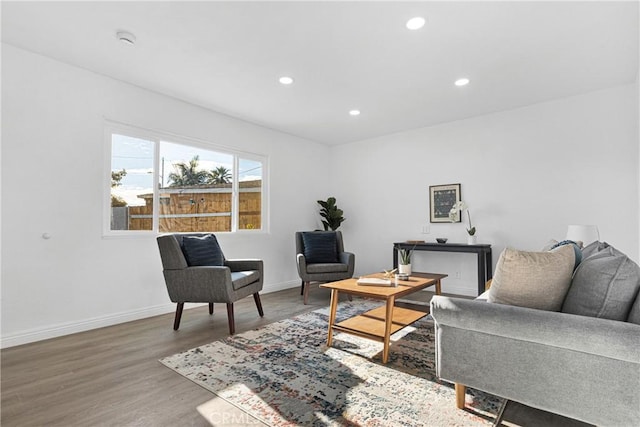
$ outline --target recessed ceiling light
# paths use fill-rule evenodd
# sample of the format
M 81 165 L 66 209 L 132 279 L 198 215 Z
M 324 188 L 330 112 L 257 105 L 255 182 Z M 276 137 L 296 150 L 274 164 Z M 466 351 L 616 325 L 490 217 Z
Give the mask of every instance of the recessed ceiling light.
M 456 80 L 454 84 L 457 86 L 464 86 L 466 85 L 471 81 L 467 78 L 461 78 L 457 80 Z
M 294 79 L 290 77 L 286 76 L 283 76 L 279 78 L 279 82 L 284 85 L 289 85 L 293 83 L 294 81 Z
M 131 33 L 124 31 L 120 31 L 116 33 L 116 35 L 117 39 L 123 43 L 129 45 L 134 45 L 136 41 L 136 36 Z
M 422 17 L 416 17 L 409 19 L 406 24 L 406 27 L 411 30 L 416 30 L 422 28 L 425 24 L 426 20 Z
M 360 110 L 354 109 L 352 110 L 350 110 L 349 113 L 351 116 L 357 116 L 361 114 Z

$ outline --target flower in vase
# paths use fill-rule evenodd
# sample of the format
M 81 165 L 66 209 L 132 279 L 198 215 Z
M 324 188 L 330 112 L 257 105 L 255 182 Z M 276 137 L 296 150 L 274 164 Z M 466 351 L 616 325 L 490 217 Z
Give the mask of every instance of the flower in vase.
M 471 236 L 475 235 L 476 229 L 472 224 L 470 214 L 468 207 L 465 202 L 459 201 L 454 204 L 449 213 L 449 218 L 452 223 L 458 220 L 460 213 L 466 210 L 468 218 L 468 228 L 466 229 L 467 233 Z

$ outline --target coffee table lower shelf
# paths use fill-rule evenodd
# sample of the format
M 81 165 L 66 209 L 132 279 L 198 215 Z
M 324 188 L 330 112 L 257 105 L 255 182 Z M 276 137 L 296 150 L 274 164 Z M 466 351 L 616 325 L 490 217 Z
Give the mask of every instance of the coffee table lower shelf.
M 386 321 L 386 306 L 382 306 L 333 325 L 334 330 L 384 342 Z M 390 334 L 392 334 L 404 328 L 414 322 L 427 315 L 427 313 L 397 306 L 393 308 L 392 324 Z

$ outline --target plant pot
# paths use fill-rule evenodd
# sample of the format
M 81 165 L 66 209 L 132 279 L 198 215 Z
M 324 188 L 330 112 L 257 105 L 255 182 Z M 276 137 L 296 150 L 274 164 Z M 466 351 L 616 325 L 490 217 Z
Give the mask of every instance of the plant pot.
M 467 239 L 467 243 L 470 245 L 475 245 L 477 242 L 477 237 L 474 233 L 474 235 L 468 235 Z
M 410 275 L 411 273 L 411 264 L 399 264 L 398 267 L 398 272 L 401 274 L 406 274 Z

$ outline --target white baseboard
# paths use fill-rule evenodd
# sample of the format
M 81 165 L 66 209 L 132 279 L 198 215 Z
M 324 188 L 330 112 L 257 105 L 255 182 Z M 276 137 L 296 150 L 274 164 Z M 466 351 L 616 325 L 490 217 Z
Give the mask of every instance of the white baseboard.
M 175 311 L 175 303 L 169 303 L 161 305 L 104 316 L 89 319 L 76 322 L 68 322 L 42 328 L 37 328 L 7 335 L 0 337 L 0 348 L 6 348 L 62 336 L 113 325 L 155 316 Z
M 76 333 L 104 327 L 169 313 L 175 312 L 176 306 L 174 302 L 161 305 L 103 316 L 98 317 L 75 322 L 68 322 L 46 327 L 33 329 L 10 334 L 0 337 L 0 348 L 6 348 Z M 270 293 L 294 287 L 300 285 L 300 281 L 295 280 L 276 284 L 265 285 L 262 293 Z
M 301 286 L 301 280 L 299 279 L 275 284 L 269 284 L 264 286 L 262 293 L 268 293 L 275 292 Z

